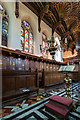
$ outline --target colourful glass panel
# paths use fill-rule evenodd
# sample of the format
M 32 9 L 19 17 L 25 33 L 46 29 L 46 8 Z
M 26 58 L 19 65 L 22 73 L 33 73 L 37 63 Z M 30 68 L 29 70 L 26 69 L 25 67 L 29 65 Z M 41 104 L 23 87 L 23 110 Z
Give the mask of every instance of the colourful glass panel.
M 48 48 L 48 44 L 49 43 L 45 42 L 45 47 L 46 51 Z
M 33 41 L 33 37 L 31 32 L 29 35 L 29 44 L 32 44 Z
M 33 53 L 33 46 L 29 44 L 29 53 Z
M 22 27 L 21 28 L 21 47 L 23 51 L 24 45 L 24 31 Z
M 28 22 L 25 21 L 23 22 L 25 26 L 29 29 L 30 29 L 30 26 Z
M 45 40 L 48 38 L 46 36 L 43 32 L 42 34 L 42 39 Z
M 42 54 L 44 58 L 45 55 L 45 41 L 43 41 L 42 48 Z
M 25 30 L 25 51 L 28 52 L 28 45 L 29 37 L 28 36 L 29 34 L 27 30 Z
M 43 40 L 42 50 L 44 53 L 45 47 L 45 42 Z
M 33 53 L 33 36 L 31 32 L 32 32 L 31 26 L 30 26 L 28 22 L 24 21 L 23 20 L 22 25 L 24 28 L 25 29 L 26 29 L 24 34 L 26 34 L 24 36 L 25 40 L 24 44 L 25 48 L 24 46 L 26 52 Z
M 31 32 L 29 35 L 29 52 L 32 53 L 33 51 L 33 36 Z
M 5 17 L 3 17 L 2 22 L 2 45 L 7 46 L 7 42 L 8 32 L 8 19 Z

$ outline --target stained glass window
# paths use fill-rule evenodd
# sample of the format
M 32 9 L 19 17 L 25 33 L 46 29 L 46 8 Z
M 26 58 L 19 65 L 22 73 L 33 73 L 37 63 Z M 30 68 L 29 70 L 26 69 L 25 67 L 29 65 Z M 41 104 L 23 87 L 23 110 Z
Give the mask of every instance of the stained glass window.
M 29 38 L 29 52 L 32 53 L 33 48 L 33 44 L 32 39 L 33 41 L 33 37 L 32 33 L 30 33 Z
M 2 16 L 3 14 L 2 23 L 2 44 L 3 46 L 7 46 L 8 33 L 8 19 L 7 14 L 1 5 L 0 4 L 0 9 Z
M 21 48 L 24 49 L 24 31 L 22 27 L 21 28 Z
M 43 32 L 42 35 L 42 56 L 47 58 L 48 56 L 47 48 L 48 49 L 47 37 Z
M 23 21 L 22 23 L 21 36 L 21 42 L 23 38 L 23 46 L 25 47 L 22 47 L 22 41 L 21 44 L 22 50 L 30 53 L 33 53 L 33 36 L 32 29 L 30 25 L 27 21 Z M 22 37 L 23 32 L 24 34 Z M 22 32 L 22 30 L 23 30 L 23 31 Z
M 25 51 L 28 52 L 28 46 L 29 38 L 29 34 L 27 30 L 25 30 Z
M 28 22 L 24 21 L 23 22 L 27 29 L 30 29 L 30 26 Z

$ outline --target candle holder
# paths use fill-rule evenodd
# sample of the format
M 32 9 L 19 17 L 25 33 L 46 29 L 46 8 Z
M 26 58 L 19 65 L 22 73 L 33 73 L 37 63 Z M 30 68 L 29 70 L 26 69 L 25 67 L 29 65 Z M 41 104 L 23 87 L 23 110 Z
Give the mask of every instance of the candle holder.
M 64 81 L 66 85 L 66 92 L 67 98 L 68 98 L 72 97 L 70 95 L 70 86 L 72 82 L 72 80 L 70 78 L 68 73 L 65 73 L 66 77 L 65 77 Z
M 57 50 L 57 46 L 54 46 L 55 41 L 53 36 L 51 36 L 51 40 L 46 41 L 48 42 L 49 49 L 47 51 L 51 52 L 50 53 L 50 56 L 51 54 L 53 59 L 54 59 L 55 51 Z

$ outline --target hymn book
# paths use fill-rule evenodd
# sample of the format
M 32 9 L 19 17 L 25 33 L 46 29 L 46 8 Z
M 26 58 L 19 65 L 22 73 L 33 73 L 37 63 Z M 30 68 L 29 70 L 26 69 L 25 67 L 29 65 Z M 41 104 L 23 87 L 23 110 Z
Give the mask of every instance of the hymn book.
M 59 70 L 57 71 L 74 71 L 75 65 L 69 65 L 65 66 L 61 66 Z

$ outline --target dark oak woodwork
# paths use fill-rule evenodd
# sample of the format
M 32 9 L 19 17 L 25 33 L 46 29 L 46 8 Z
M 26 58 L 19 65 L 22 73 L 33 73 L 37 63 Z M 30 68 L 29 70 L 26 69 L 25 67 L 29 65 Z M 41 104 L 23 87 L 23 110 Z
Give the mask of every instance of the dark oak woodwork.
M 45 87 L 50 86 L 62 83 L 64 83 L 64 77 L 65 77 L 63 73 L 60 73 L 56 71 L 44 71 L 44 69 L 42 75 L 43 87 Z
M 39 71 L 39 62 L 37 61 L 35 61 L 35 69 L 38 69 Z
M 38 11 L 34 10 L 36 9 L 32 7 L 29 3 L 30 2 L 22 2 L 22 3 L 35 13 L 38 17 L 39 15 Z M 52 28 L 52 24 L 51 26 L 50 22 L 48 22 L 43 16 L 42 20 L 48 25 Z
M 44 10 L 41 10 L 40 14 L 39 12 L 38 21 L 38 29 L 40 33 L 41 30 L 41 26 L 40 28 L 41 21 L 45 14 L 46 13 L 48 13 L 49 8 L 49 4 L 45 4 L 47 5 L 42 9 Z
M 17 97 L 23 97 L 25 94 L 25 96 L 30 94 L 29 93 L 35 92 L 34 91 L 38 93 L 39 83 L 38 75 L 38 71 L 34 72 L 21 71 L 17 70 L 18 71 L 14 70 L 16 71 L 12 70 L 2 70 L 2 98 L 3 102 L 7 102 L 6 101 L 14 98 L 17 99 Z M 23 93 L 23 89 L 28 89 L 31 91 L 24 92 Z
M 65 63 L 57 62 L 54 60 L 46 59 L 42 57 L 39 57 L 34 55 L 28 54 L 19 50 L 13 50 L 8 48 L 0 47 L 0 48 L 2 51 L 2 67 L 3 69 L 18 70 L 29 70 L 30 67 L 32 71 L 35 71 L 36 68 L 38 68 L 38 70 L 42 70 L 44 67 L 45 71 L 47 67 L 46 68 L 47 64 L 63 65 L 67 64 Z M 37 62 L 38 62 L 36 66 L 35 63 Z M 49 68 L 49 65 L 48 66 Z
M 80 82 L 80 72 L 78 71 L 76 72 L 74 72 L 70 74 L 70 78 L 75 82 Z
M 19 2 L 16 0 L 15 7 L 15 13 L 17 19 L 19 16 Z
M 2 51 L 2 55 L 0 60 L 2 67 L 2 93 L 3 99 L 2 97 L 3 102 L 10 100 L 14 98 L 15 99 L 26 96 L 34 92 L 38 92 L 39 87 L 44 87 L 53 85 L 63 83 L 64 81 L 64 77 L 65 77 L 63 73 L 58 72 L 59 69 L 61 65 L 66 65 L 66 62 L 64 63 L 57 62 L 53 60 L 47 59 L 33 55 L 28 54 L 21 51 L 9 49 L 7 48 L 2 47 L 0 48 Z M 76 81 L 79 81 L 80 79 L 80 73 L 78 72 L 74 72 L 71 74 L 71 78 Z M 78 71 L 78 64 L 77 62 L 75 66 L 76 66 L 74 71 Z M 24 89 L 30 89 L 30 91 L 26 92 L 21 91 Z M 1 74 L 0 76 L 1 78 Z

